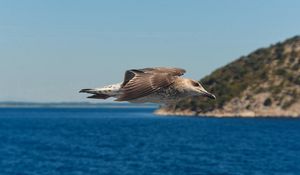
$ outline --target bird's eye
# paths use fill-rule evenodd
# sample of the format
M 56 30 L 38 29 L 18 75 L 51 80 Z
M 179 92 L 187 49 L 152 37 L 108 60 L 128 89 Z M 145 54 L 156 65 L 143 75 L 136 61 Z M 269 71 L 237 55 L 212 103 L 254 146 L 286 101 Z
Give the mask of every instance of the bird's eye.
M 198 87 L 200 86 L 199 83 L 195 82 L 192 82 L 193 86 Z

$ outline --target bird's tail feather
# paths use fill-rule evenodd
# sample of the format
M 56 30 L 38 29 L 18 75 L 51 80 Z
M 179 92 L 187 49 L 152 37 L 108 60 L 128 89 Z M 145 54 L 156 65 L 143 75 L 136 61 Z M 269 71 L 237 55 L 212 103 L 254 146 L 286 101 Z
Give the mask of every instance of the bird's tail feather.
M 89 96 L 86 98 L 99 99 L 106 99 L 110 97 L 109 95 L 103 94 L 94 94 L 96 95 Z
M 111 97 L 111 95 L 103 93 L 101 90 L 97 89 L 82 89 L 78 92 L 80 93 L 84 93 L 95 94 L 91 96 L 86 97 L 88 98 L 97 99 L 106 99 L 110 97 Z
M 92 89 L 88 88 L 90 89 L 82 89 L 78 92 L 81 93 L 87 93 L 94 94 L 98 94 L 98 91 L 96 89 Z
M 118 84 L 109 85 L 101 88 L 90 88 L 82 89 L 78 92 L 83 93 L 87 93 L 92 94 L 94 95 L 88 97 L 86 98 L 101 99 L 106 99 L 110 97 L 116 97 L 116 99 L 121 92 L 120 90 L 121 84 L 122 83 L 118 83 Z

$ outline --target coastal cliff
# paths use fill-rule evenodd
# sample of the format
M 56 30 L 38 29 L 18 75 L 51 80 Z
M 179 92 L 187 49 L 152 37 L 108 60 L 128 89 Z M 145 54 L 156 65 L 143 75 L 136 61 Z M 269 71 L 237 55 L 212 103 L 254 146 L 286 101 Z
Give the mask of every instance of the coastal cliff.
M 261 48 L 253 52 L 246 56 L 243 56 L 229 64 L 216 70 L 209 75 L 200 80 L 200 81 L 207 90 L 213 93 L 217 96 L 217 100 L 212 100 L 201 97 L 193 97 L 179 102 L 175 107 L 166 108 L 160 108 L 155 113 L 159 115 L 195 115 L 221 117 L 233 117 L 237 116 L 246 117 L 256 117 L 260 116 L 265 117 L 300 117 L 300 36 L 296 36 L 283 42 L 272 45 L 266 48 Z

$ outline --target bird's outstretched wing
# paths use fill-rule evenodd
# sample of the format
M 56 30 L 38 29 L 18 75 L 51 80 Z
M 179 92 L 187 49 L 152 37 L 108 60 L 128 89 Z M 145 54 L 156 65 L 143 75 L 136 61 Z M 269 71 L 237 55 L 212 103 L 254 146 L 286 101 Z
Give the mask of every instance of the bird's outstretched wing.
M 168 68 L 162 67 L 159 67 L 155 68 L 150 68 L 138 69 L 138 71 L 141 71 L 145 73 L 165 73 L 169 74 L 173 76 L 179 76 L 183 75 L 186 71 L 184 69 L 178 68 Z
M 159 89 L 167 87 L 174 83 L 175 77 L 176 76 L 180 76 L 184 74 L 185 70 L 177 68 L 146 68 L 142 69 L 134 69 L 126 71 L 124 80 L 121 86 L 122 94 L 116 101 L 126 101 L 135 99 L 143 97 L 148 95 L 154 92 L 159 90 Z

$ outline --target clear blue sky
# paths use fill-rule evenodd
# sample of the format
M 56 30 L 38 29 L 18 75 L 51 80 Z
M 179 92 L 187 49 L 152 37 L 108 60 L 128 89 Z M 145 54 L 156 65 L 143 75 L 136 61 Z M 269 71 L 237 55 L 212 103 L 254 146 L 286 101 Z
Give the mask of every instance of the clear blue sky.
M 156 0 L 147 1 L 143 0 L 109 0 L 105 1 L 79 0 L 51 0 L 47 1 L 35 0 L 0 0 L 0 101 L 38 101 L 42 102 L 59 101 L 87 101 L 82 94 L 77 94 L 80 88 L 95 87 L 122 81 L 125 69 L 158 66 L 184 67 L 189 72 L 184 76 L 198 79 L 210 73 L 215 69 L 227 63 L 260 47 L 266 46 L 299 34 L 300 30 L 300 0 L 275 0 L 271 1 L 257 0 L 200 0 L 196 1 Z

